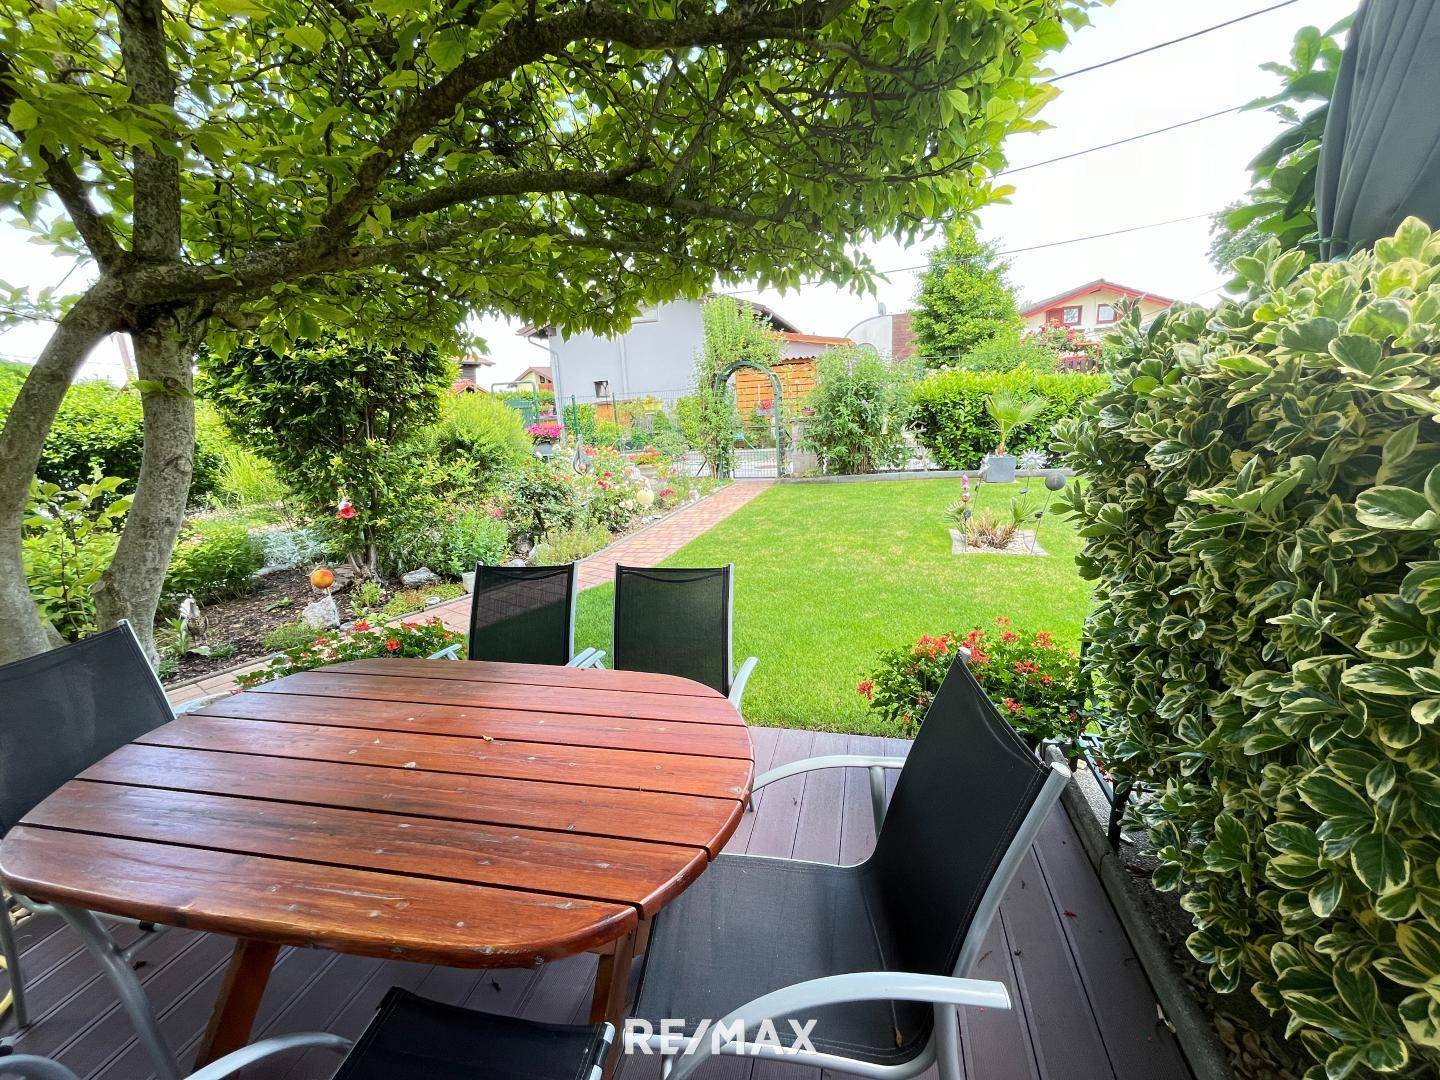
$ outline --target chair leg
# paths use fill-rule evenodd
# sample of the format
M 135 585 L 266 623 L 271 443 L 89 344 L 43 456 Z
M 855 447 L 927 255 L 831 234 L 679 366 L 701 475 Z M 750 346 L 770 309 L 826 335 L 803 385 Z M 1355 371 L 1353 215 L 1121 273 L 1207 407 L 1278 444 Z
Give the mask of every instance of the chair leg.
M 958 1025 L 958 1010 L 953 1006 L 944 1006 L 936 1005 L 935 1013 L 936 1062 L 940 1080 L 964 1080 L 961 1065 Z
M 93 912 L 85 909 L 56 905 L 56 910 L 75 931 L 110 980 L 134 1028 L 138 1041 L 148 1054 L 159 1080 L 180 1080 L 180 1071 L 173 1053 L 165 1042 L 151 1005 L 139 980 L 123 952 L 106 932 Z
M 10 896 L 0 890 L 0 951 L 3 955 L 8 970 L 12 999 L 12 1006 L 16 1022 L 17 1028 L 23 1030 L 29 1023 L 24 993 L 24 987 L 20 964 L 20 953 L 15 941 L 13 925 L 10 914 Z

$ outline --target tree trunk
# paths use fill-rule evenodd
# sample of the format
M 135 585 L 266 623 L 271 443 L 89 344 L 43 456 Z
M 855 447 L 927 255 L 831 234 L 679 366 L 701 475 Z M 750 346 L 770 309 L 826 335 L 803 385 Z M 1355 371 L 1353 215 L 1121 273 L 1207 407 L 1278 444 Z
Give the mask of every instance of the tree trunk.
M 49 342 L 25 379 L 0 433 L 0 663 L 22 658 L 58 645 L 53 628 L 46 626 L 30 596 L 24 571 L 21 544 L 23 523 L 29 492 L 48 433 L 69 386 L 88 352 L 116 326 L 118 291 L 113 282 L 102 278 L 63 316 Z
M 122 619 L 128 620 L 148 655 L 154 660 L 153 627 L 166 572 L 183 521 L 192 480 L 195 430 L 192 364 L 201 324 L 192 312 L 168 317 L 144 330 L 132 332 L 142 390 L 144 440 L 135 496 L 113 559 L 94 587 L 98 628 L 107 629 Z

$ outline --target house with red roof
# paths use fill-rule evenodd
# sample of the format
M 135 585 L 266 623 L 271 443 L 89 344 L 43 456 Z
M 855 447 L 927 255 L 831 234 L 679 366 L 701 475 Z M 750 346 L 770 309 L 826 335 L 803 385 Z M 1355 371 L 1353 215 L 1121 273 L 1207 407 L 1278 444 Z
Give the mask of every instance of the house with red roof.
M 1057 324 L 1082 333 L 1090 340 L 1098 340 L 1121 316 L 1122 306 L 1138 302 L 1143 316 L 1147 318 L 1173 305 L 1176 301 L 1164 296 L 1102 279 L 1093 280 L 1027 306 L 1019 312 L 1027 330 L 1038 329 L 1048 324 Z
M 694 359 L 703 347 L 702 300 L 680 300 L 644 310 L 625 331 L 607 336 L 590 333 L 563 335 L 549 327 L 527 326 L 519 333 L 547 353 L 557 402 L 607 406 L 610 402 L 649 398 L 669 402 L 694 390 Z M 851 344 L 851 338 L 804 333 L 799 327 L 763 304 L 743 302 L 758 312 L 781 339 L 782 355 L 775 367 L 785 401 L 799 401 L 816 385 L 815 358 L 828 348 Z M 771 407 L 774 394 L 767 377 L 743 370 L 735 376 L 736 397 L 742 416 Z

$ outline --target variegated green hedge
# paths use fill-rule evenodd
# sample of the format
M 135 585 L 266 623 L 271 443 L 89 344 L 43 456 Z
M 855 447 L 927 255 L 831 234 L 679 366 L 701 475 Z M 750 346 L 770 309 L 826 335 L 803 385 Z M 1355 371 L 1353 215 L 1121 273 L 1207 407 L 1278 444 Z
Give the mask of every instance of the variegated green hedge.
M 1142 779 L 1152 792 L 1140 811 L 1161 852 L 1156 887 L 1180 890 L 1197 927 L 1188 944 L 1221 992 L 1246 987 L 1271 1010 L 1288 1013 L 1290 1028 L 1320 1060 L 1306 1080 L 1372 1074 L 1435 1076 L 1440 1065 L 1440 565 L 1440 236 L 1413 219 L 1371 251 L 1328 265 L 1273 248 L 1236 264 L 1249 298 L 1211 310 L 1179 308 L 1147 328 L 1129 322 L 1118 331 L 1121 355 L 1108 364 L 1114 384 L 1058 429 L 1065 461 L 1090 481 L 1068 489 L 1086 544 L 1079 564 L 1098 583 L 1090 656 L 1114 706 L 1108 750 L 1115 773 Z

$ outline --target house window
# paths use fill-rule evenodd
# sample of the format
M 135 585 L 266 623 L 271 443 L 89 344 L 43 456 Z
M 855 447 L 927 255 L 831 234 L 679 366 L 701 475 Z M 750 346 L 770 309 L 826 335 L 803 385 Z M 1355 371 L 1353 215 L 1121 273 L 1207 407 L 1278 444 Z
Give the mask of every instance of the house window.
M 1075 326 L 1079 325 L 1082 319 L 1082 307 L 1078 305 L 1062 307 L 1062 321 L 1065 326 Z
M 595 380 L 593 384 L 594 388 L 594 394 L 597 399 L 601 399 L 609 396 L 610 390 L 610 385 L 608 380 Z
M 1097 305 L 1097 323 L 1104 325 L 1116 322 L 1118 319 L 1118 311 L 1114 305 L 1106 303 L 1101 303 Z

